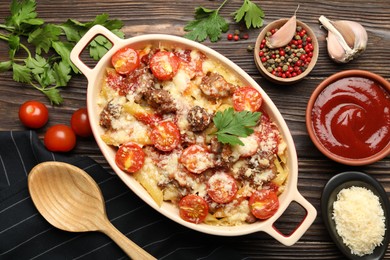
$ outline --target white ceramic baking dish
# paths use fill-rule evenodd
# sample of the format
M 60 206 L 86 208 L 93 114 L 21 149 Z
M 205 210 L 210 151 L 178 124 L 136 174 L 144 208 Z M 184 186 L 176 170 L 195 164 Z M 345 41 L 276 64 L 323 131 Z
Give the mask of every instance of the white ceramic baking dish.
M 90 29 L 76 45 L 71 53 L 71 60 L 88 79 L 87 100 L 87 105 L 91 126 L 97 143 L 106 159 L 112 168 L 126 185 L 143 200 L 153 208 L 162 214 L 178 223 L 191 229 L 210 234 L 224 236 L 237 236 L 262 231 L 267 233 L 285 245 L 292 245 L 301 238 L 316 218 L 317 213 L 315 208 L 300 194 L 297 188 L 298 172 L 298 161 L 294 143 L 290 132 L 282 116 L 270 98 L 264 91 L 250 76 L 234 63 L 219 53 L 204 45 L 181 37 L 161 34 L 155 34 L 138 36 L 127 39 L 121 39 L 102 26 L 97 25 Z M 288 163 L 289 175 L 285 190 L 280 196 L 280 206 L 276 214 L 267 220 L 254 223 L 237 226 L 214 226 L 203 224 L 195 224 L 187 222 L 180 218 L 177 207 L 172 204 L 165 202 L 160 208 L 143 187 L 130 175 L 125 173 L 118 168 L 114 161 L 116 149 L 105 144 L 100 137 L 104 130 L 99 125 L 99 110 L 97 102 L 102 83 L 102 80 L 105 73 L 105 68 L 110 66 L 111 57 L 117 50 L 129 45 L 136 49 L 141 48 L 148 44 L 170 46 L 178 46 L 193 49 L 197 49 L 210 57 L 219 61 L 224 65 L 237 73 L 243 82 L 256 88 L 261 94 L 264 100 L 265 105 L 265 109 L 272 118 L 276 121 L 285 140 L 288 146 Z M 294 201 L 301 205 L 306 211 L 306 215 L 301 222 L 294 230 L 291 234 L 285 235 L 274 226 L 274 222 L 283 214 L 292 201 Z M 98 35 L 102 35 L 112 42 L 112 47 L 100 61 L 92 69 L 81 60 L 81 54 L 91 41 Z

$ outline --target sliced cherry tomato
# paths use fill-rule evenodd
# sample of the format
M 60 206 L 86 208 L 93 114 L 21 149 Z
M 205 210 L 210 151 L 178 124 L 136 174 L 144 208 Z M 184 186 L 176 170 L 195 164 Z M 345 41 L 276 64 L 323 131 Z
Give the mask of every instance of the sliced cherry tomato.
M 47 123 L 49 116 L 47 107 L 42 103 L 38 101 L 35 101 L 31 100 L 33 101 L 28 101 L 22 104 L 19 109 L 19 118 L 23 125 L 27 127 L 36 129 L 42 127 Z
M 116 52 L 112 57 L 111 60 L 112 64 L 117 72 L 121 74 L 128 74 L 135 70 L 139 65 L 140 61 L 138 53 L 133 49 L 128 47 L 124 47 Z
M 115 160 L 116 163 L 119 168 L 124 171 L 129 173 L 133 173 L 136 172 L 141 169 L 144 163 L 145 158 L 145 154 L 141 147 L 134 143 L 130 142 L 120 146 L 116 153 Z
M 218 171 L 212 176 L 210 178 L 208 182 L 207 188 L 207 192 L 209 196 L 210 196 L 212 200 L 218 203 L 227 203 L 232 201 L 236 194 L 238 189 L 237 186 L 235 179 L 230 175 L 222 171 Z
M 47 131 L 45 134 L 44 138 L 44 142 L 45 146 L 49 151 L 58 152 L 67 152 L 71 150 L 75 147 L 76 143 L 76 136 L 72 128 L 66 125 L 60 124 L 56 124 L 58 125 L 51 126 Z
M 179 162 L 184 165 L 187 169 L 188 170 L 193 173 L 199 174 L 210 168 L 214 167 L 215 165 L 214 161 L 212 157 L 213 156 L 205 147 L 198 145 L 194 144 L 186 148 L 181 155 Z
M 209 208 L 207 202 L 202 198 L 201 197 L 194 194 L 189 194 L 181 199 L 179 203 L 179 213 L 181 218 L 186 221 L 197 224 L 203 222 L 206 217 L 208 213 Z
M 155 77 L 160 80 L 169 80 L 173 78 L 177 72 L 180 65 L 180 60 L 174 53 L 165 51 L 160 51 L 153 55 L 150 61 L 150 68 Z
M 236 111 L 241 111 L 246 110 L 254 112 L 259 110 L 262 104 L 262 99 L 261 95 L 255 88 L 247 86 L 248 87 L 237 88 L 233 94 L 233 106 Z
M 162 151 L 171 151 L 177 147 L 179 145 L 180 141 L 180 132 L 178 127 L 174 122 L 170 121 L 162 121 L 153 127 L 151 134 L 151 139 L 153 143 L 156 148 Z
M 279 207 L 279 202 L 277 194 L 275 191 L 267 189 L 263 189 L 259 191 L 255 191 L 251 196 L 249 200 L 249 206 L 252 213 L 255 217 L 262 220 L 267 219 L 271 217 L 275 214 Z
M 71 126 L 76 135 L 83 137 L 88 137 L 92 135 L 92 131 L 88 117 L 88 113 L 86 108 L 80 108 L 73 113 L 71 119 Z

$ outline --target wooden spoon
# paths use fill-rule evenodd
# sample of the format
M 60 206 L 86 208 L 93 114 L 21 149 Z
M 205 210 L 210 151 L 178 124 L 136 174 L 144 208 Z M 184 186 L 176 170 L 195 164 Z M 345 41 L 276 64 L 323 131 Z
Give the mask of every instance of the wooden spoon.
M 103 196 L 96 182 L 84 171 L 70 164 L 59 162 L 44 162 L 34 167 L 31 171 L 28 177 L 28 186 L 31 197 L 38 210 L 50 224 L 62 230 L 74 232 L 97 231 L 103 232 L 116 242 L 119 247 L 121 247 L 126 254 L 133 259 L 156 259 L 130 240 L 113 226 L 108 219 L 106 214 Z

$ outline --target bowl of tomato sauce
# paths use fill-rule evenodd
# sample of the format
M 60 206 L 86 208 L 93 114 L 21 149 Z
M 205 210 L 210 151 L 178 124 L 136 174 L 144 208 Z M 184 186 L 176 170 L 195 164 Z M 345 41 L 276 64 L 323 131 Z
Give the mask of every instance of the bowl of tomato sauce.
M 313 92 L 308 103 L 306 113 L 306 124 L 309 135 L 314 144 L 324 155 L 333 160 L 340 163 L 353 166 L 358 166 L 371 164 L 382 159 L 390 154 L 390 83 L 382 77 L 372 72 L 361 70 L 348 70 L 334 74 L 323 81 L 319 85 Z

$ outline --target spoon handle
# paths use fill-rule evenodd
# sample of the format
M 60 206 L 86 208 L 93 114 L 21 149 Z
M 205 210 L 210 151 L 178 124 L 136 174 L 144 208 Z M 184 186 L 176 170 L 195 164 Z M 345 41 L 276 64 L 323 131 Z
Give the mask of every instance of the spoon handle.
M 106 219 L 104 227 L 101 227 L 101 232 L 105 233 L 108 236 L 127 254 L 131 259 L 138 260 L 149 260 L 156 259 L 151 255 L 143 249 L 129 239 L 123 234 L 107 219 Z

